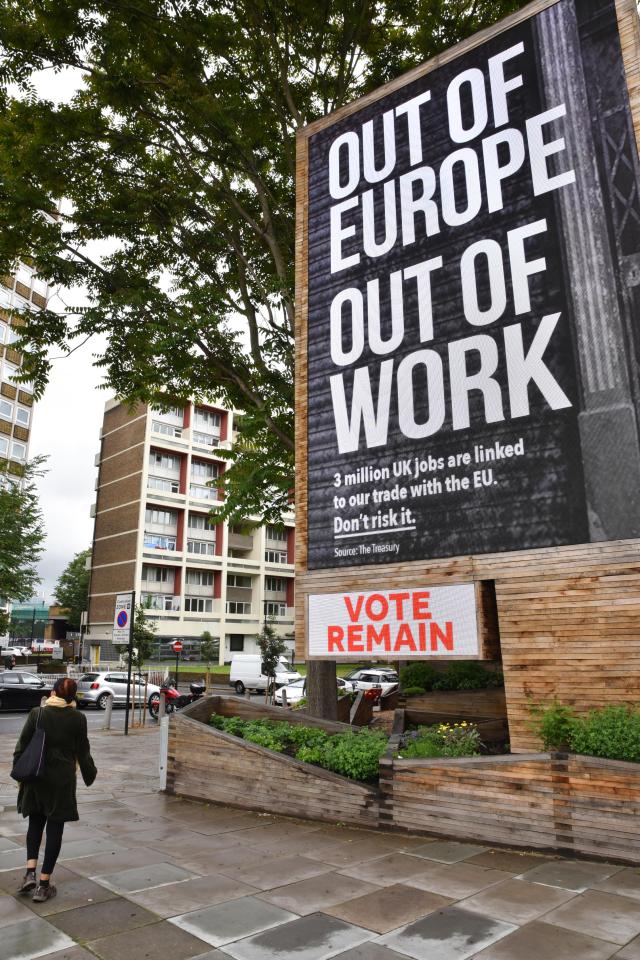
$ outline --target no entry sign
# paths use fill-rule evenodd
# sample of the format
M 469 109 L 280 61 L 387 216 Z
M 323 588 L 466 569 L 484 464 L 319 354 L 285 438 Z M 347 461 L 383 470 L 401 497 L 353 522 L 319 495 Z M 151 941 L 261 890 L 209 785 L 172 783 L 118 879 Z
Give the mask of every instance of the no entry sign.
M 172 643 L 172 648 L 175 653 L 179 653 L 182 652 L 183 648 L 183 644 L 181 641 L 177 640 Z

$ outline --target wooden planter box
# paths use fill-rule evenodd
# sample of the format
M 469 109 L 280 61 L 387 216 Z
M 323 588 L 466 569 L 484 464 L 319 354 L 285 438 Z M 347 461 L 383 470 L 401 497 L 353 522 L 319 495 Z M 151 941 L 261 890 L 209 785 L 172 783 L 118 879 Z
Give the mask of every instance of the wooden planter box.
M 640 865 L 640 764 L 563 754 L 539 753 L 440 760 L 401 760 L 393 758 L 407 718 L 404 710 L 397 710 L 387 752 L 380 762 L 380 788 L 360 783 L 233 737 L 207 724 L 212 712 L 227 716 L 284 718 L 282 709 L 255 705 L 244 698 L 206 697 L 170 719 L 167 792 L 220 804 L 285 815 L 416 834 L 445 836 L 485 843 L 607 858 Z M 350 729 L 344 724 L 321 721 L 295 712 L 285 714 L 288 722 L 320 727 L 331 733 Z
M 445 691 L 434 691 L 417 696 L 406 698 L 405 704 L 407 709 L 451 716 L 459 716 L 465 718 L 507 718 L 505 692 L 503 688 L 492 689 Z
M 350 729 L 347 725 L 322 721 L 293 711 L 285 714 L 281 708 L 254 704 L 242 698 L 212 696 L 203 699 L 170 718 L 166 791 L 183 796 L 265 812 L 332 822 L 341 822 L 374 829 L 379 823 L 378 787 L 370 786 L 242 740 L 214 728 L 207 723 L 212 713 L 247 718 L 270 718 L 308 726 L 316 726 L 331 732 L 340 732 Z

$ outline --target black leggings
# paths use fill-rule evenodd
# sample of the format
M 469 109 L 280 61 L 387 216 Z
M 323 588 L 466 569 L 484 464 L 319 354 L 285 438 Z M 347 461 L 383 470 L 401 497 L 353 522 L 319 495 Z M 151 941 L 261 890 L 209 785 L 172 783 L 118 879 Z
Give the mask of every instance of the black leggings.
M 29 816 L 29 821 L 26 841 L 27 847 L 27 860 L 37 860 L 44 830 L 46 824 L 46 840 L 44 858 L 41 873 L 48 875 L 52 873 L 61 849 L 64 826 L 64 822 L 60 822 L 48 820 L 44 814 L 34 813 Z

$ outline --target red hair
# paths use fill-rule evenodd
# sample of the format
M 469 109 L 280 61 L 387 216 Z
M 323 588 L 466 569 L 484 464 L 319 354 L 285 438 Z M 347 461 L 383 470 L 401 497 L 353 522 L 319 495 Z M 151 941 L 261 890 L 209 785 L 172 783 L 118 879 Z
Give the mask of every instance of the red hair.
M 53 689 L 53 693 L 62 698 L 68 703 L 70 703 L 76 698 L 77 685 L 76 681 L 68 677 L 66 678 L 59 678 L 55 683 Z

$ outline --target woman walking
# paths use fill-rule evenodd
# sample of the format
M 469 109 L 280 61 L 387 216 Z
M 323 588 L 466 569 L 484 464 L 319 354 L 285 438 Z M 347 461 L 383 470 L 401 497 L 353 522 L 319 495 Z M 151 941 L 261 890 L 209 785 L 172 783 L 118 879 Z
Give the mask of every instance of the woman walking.
M 44 902 L 56 895 L 56 888 L 50 881 L 61 847 L 65 822 L 79 820 L 76 797 L 76 765 L 78 765 L 85 784 L 89 786 L 95 781 L 97 771 L 90 752 L 86 717 L 75 709 L 76 682 L 69 678 L 61 678 L 55 682 L 52 694 L 46 701 L 43 708 L 35 708 L 31 711 L 18 740 L 14 754 L 14 764 L 30 742 L 37 725 L 44 729 L 46 747 L 43 776 L 33 781 L 20 783 L 17 808 L 29 821 L 26 841 L 27 851 L 26 872 L 18 893 L 33 892 L 33 902 Z M 46 826 L 46 839 L 44 857 L 40 877 L 36 881 L 36 870 L 41 841 Z

